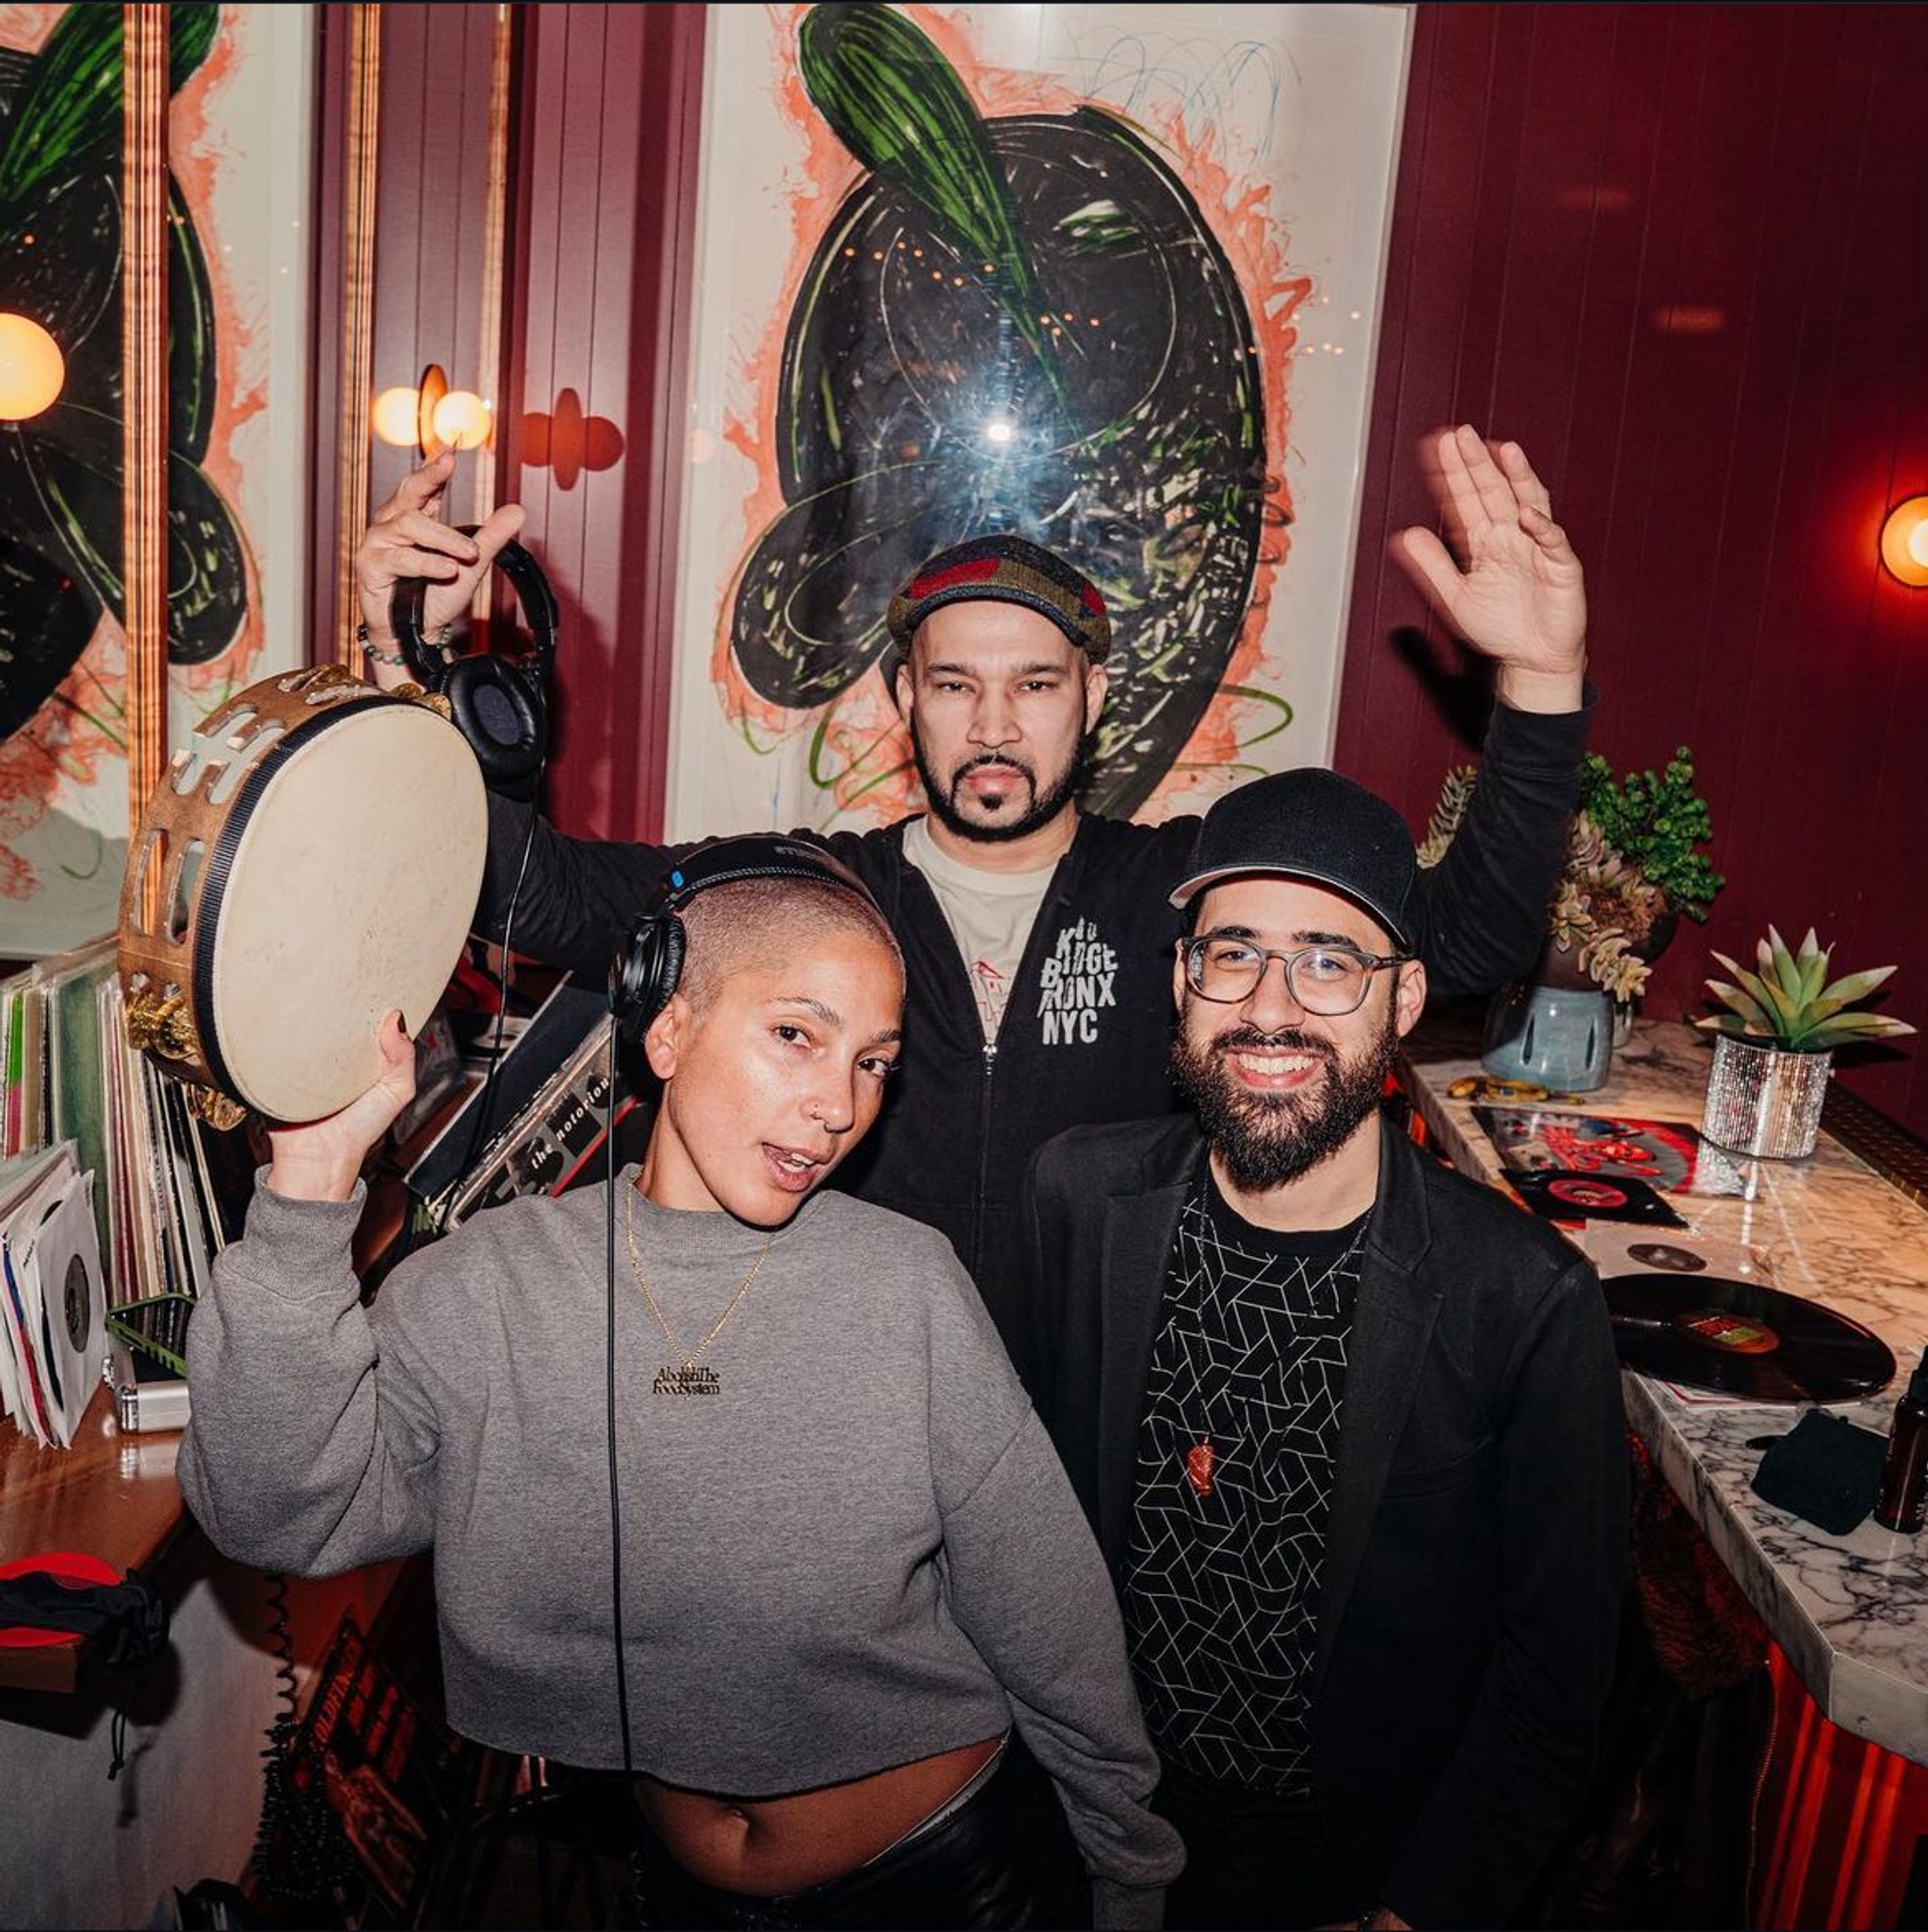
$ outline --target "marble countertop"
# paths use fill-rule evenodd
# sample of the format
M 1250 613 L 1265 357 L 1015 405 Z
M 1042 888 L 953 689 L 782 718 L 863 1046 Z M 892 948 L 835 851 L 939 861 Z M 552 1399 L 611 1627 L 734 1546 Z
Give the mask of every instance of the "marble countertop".
M 1629 1421 L 1764 1621 L 1823 1712 L 1838 1726 L 1918 1762 L 1928 1763 L 1928 1535 L 1889 1534 L 1869 1519 L 1842 1537 L 1764 1503 L 1750 1488 L 1762 1451 L 1749 1442 L 1791 1428 L 1808 1405 L 1752 1403 L 1711 1397 L 1626 1371 Z M 1822 1407 L 1885 1437 L 1907 1375 L 1928 1344 L 1928 1214 L 1824 1133 L 1813 1156 L 1796 1162 L 1733 1158 L 1746 1191 L 1739 1195 L 1668 1194 L 1692 1234 L 1747 1254 L 1772 1286 L 1836 1310 L 1881 1336 L 1899 1361 L 1897 1377 L 1878 1395 Z M 1615 1055 L 1607 1085 L 1568 1103 L 1583 1111 L 1698 1125 L 1711 1054 L 1710 1038 L 1689 1025 L 1643 1022 Z M 1412 1096 L 1440 1152 L 1461 1170 L 1496 1181 L 1502 1161 L 1473 1113 L 1475 1100 L 1448 1097 L 1451 1083 L 1483 1072 L 1466 1030 L 1425 1022 L 1407 1046 Z M 1590 1224 L 1606 1243 L 1630 1232 Z

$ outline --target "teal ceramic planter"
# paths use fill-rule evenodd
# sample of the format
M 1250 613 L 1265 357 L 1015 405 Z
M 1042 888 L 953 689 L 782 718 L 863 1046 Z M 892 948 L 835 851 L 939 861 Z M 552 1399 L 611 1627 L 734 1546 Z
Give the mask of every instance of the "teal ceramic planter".
M 1577 989 L 1525 982 L 1496 994 L 1486 1015 L 1482 1067 L 1498 1078 L 1535 1083 L 1564 1091 L 1589 1092 L 1604 1085 L 1611 1066 L 1615 1018 L 1613 1000 L 1602 988 Z

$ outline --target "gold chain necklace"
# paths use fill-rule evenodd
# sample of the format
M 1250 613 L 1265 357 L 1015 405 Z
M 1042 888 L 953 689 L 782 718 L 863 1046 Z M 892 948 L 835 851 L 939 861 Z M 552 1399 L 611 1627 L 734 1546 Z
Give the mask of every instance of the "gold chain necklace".
M 720 1392 L 720 1379 L 715 1371 L 701 1365 L 701 1359 L 753 1285 L 778 1232 L 772 1228 L 739 1287 L 724 1310 L 692 1351 L 685 1352 L 673 1334 L 651 1292 L 642 1267 L 634 1229 L 634 1188 L 626 1189 L 625 1230 L 632 1268 L 644 1299 L 675 1356 L 681 1357 L 681 1367 L 666 1364 L 656 1373 L 651 1393 L 658 1394 L 713 1395 Z

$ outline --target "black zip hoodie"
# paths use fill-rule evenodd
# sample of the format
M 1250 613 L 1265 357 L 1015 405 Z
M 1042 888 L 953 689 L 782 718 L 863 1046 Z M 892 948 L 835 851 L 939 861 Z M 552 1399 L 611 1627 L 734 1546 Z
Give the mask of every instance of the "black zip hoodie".
M 1172 946 L 1182 922 L 1166 899 L 1186 865 L 1199 820 L 1186 815 L 1155 827 L 1084 814 L 1042 901 L 994 1043 L 988 1046 L 963 959 L 927 880 L 904 856 L 902 824 L 860 833 L 795 834 L 830 849 L 861 877 L 891 922 L 905 955 L 908 987 L 903 1058 L 875 1128 L 841 1167 L 833 1185 L 940 1229 L 952 1241 L 1006 1340 L 1016 1332 L 1022 1254 L 1014 1215 L 1031 1153 L 1062 1129 L 1163 1115 L 1180 1104 L 1166 1071 L 1172 1020 Z M 1415 941 L 1434 998 L 1484 992 L 1528 974 L 1544 942 L 1546 910 L 1564 858 L 1590 714 L 1587 710 L 1552 716 L 1494 708 L 1472 804 L 1442 863 L 1422 875 Z M 513 898 L 513 948 L 556 966 L 600 976 L 662 883 L 667 865 L 691 847 L 570 840 L 538 818 L 523 870 L 531 808 L 492 797 L 489 858 L 475 930 L 499 942 Z

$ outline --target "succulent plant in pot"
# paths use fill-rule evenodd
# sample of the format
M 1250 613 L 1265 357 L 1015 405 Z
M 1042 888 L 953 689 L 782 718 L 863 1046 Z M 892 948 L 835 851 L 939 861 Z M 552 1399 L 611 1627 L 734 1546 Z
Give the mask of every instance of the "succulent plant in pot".
M 1695 1022 L 1717 1036 L 1701 1130 L 1711 1141 L 1742 1153 L 1798 1158 L 1813 1151 L 1836 1048 L 1915 1033 L 1915 1027 L 1891 1016 L 1865 1011 L 1865 1003 L 1895 972 L 1891 965 L 1829 978 L 1832 947 L 1822 947 L 1811 927 L 1797 950 L 1791 950 L 1773 925 L 1758 946 L 1755 972 L 1716 951 L 1712 956 L 1730 977 L 1706 983 L 1725 1010 Z

